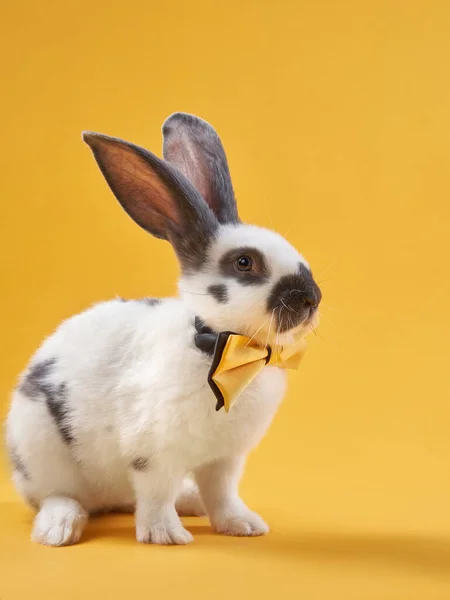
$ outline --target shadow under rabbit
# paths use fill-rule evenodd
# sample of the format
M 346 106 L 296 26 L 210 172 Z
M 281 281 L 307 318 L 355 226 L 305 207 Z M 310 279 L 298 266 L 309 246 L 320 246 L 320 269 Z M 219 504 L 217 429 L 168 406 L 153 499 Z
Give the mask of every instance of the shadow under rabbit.
M 437 575 L 450 579 L 450 535 L 434 535 L 423 533 L 381 532 L 357 532 L 329 530 L 298 530 L 290 532 L 279 532 L 274 525 L 269 535 L 256 538 L 234 538 L 216 534 L 205 517 L 188 517 L 182 519 L 185 527 L 195 537 L 193 545 L 178 547 L 181 549 L 194 548 L 197 540 L 199 546 L 212 545 L 215 553 L 232 552 L 237 557 L 268 561 L 281 559 L 285 562 L 300 564 L 308 562 L 354 564 L 382 569 L 405 571 L 413 575 L 417 573 L 425 573 Z M 81 540 L 77 546 L 106 539 L 130 546 L 136 546 L 134 517 L 130 514 L 120 514 L 110 513 L 91 517 Z M 10 520 L 15 520 L 19 529 L 30 531 L 34 515 L 33 510 L 26 511 L 17 503 L 3 503 L 1 513 Z
M 184 527 L 196 538 L 201 538 L 201 544 L 212 543 L 217 551 L 240 553 L 250 554 L 257 559 L 281 558 L 286 561 L 305 562 L 313 561 L 326 563 L 333 562 L 353 562 L 391 569 L 437 572 L 447 575 L 450 581 L 450 536 L 443 536 L 395 532 L 370 532 L 316 531 L 308 530 L 283 533 L 272 530 L 269 535 L 256 538 L 234 538 L 217 534 L 213 531 L 206 518 L 194 518 L 183 518 Z M 119 527 L 113 515 L 91 519 L 83 538 L 85 542 L 100 537 L 118 538 L 135 543 L 133 518 L 121 516 Z M 109 523 L 105 524 L 104 519 L 108 519 Z

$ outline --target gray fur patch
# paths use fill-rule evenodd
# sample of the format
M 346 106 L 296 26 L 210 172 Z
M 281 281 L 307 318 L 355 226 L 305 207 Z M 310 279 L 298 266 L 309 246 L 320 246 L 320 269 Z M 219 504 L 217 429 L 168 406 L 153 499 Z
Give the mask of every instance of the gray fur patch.
M 304 263 L 300 262 L 298 265 L 298 272 L 300 275 L 304 274 L 308 274 L 311 276 L 312 276 L 312 272 L 311 271 Z
M 141 457 L 137 457 L 131 462 L 131 466 L 134 470 L 139 471 L 144 471 L 147 467 L 149 462 L 148 458 Z
M 218 284 L 216 285 L 211 285 L 207 288 L 207 292 L 215 298 L 218 303 L 227 303 L 229 299 L 228 294 L 228 290 L 225 284 Z
M 38 399 L 41 395 L 46 393 L 46 385 L 45 380 L 50 373 L 52 368 L 56 361 L 56 359 L 53 358 L 37 363 L 31 367 L 19 387 L 19 389 L 23 394 L 32 399 Z
M 30 480 L 30 476 L 28 471 L 16 448 L 10 445 L 8 448 L 8 452 L 10 461 L 15 471 L 19 472 L 26 480 Z
M 71 444 L 74 440 L 68 420 L 69 411 L 66 403 L 68 392 L 66 383 L 62 383 L 58 386 L 52 388 L 51 392 L 47 392 L 47 405 L 50 412 L 54 419 L 60 434 L 63 439 L 67 444 Z
M 145 304 L 152 307 L 157 305 L 161 303 L 161 299 L 154 297 L 144 297 L 137 299 L 131 299 L 129 300 L 122 297 L 118 297 L 117 300 L 124 303 L 131 302 L 137 302 Z
M 216 236 L 218 227 L 211 227 L 208 231 L 208 224 L 198 226 L 199 231 L 190 234 L 185 236 L 175 237 L 170 239 L 181 265 L 182 272 L 185 274 L 194 274 L 203 269 L 207 263 L 209 250 Z M 205 209 L 207 208 L 205 203 Z
M 33 400 L 38 400 L 44 397 L 46 401 L 48 409 L 54 419 L 59 432 L 63 440 L 68 444 L 74 441 L 67 418 L 69 413 L 66 402 L 68 393 L 67 383 L 56 384 L 47 380 L 56 362 L 55 357 L 35 364 L 32 366 L 19 387 L 20 391 L 29 398 Z
M 155 306 L 161 303 L 161 299 L 153 297 L 144 297 L 138 300 L 138 301 L 147 305 L 151 307 Z

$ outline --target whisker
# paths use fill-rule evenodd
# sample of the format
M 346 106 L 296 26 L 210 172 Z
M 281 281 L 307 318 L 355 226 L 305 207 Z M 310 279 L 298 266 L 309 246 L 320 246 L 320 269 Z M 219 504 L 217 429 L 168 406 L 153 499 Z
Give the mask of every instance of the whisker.
M 273 320 L 275 311 L 277 307 L 275 307 L 272 312 L 272 313 L 269 325 L 267 337 L 266 342 L 266 347 L 268 344 L 269 338 Z
M 319 337 L 323 340 L 326 341 L 324 337 L 311 325 L 310 326 L 311 330 L 313 331 L 315 335 Z M 333 342 L 332 342 L 333 344 L 335 343 Z
M 264 327 L 267 323 L 269 319 L 267 319 L 258 329 L 249 340 L 245 345 L 246 348 L 256 336 Z
M 279 339 L 280 327 L 280 323 L 277 328 L 276 339 L 275 344 L 275 346 L 278 350 L 279 343 L 278 345 Z M 277 359 L 276 364 L 277 366 L 279 362 L 278 357 L 278 352 L 277 355 Z
M 320 306 L 327 309 L 332 311 L 336 311 L 340 312 L 345 315 L 346 313 L 340 309 L 338 308 L 334 308 L 328 305 L 322 301 L 321 300 Z
M 325 315 L 322 314 L 324 313 L 319 312 L 319 315 L 321 319 L 325 319 L 326 321 L 332 325 L 333 325 L 333 322 L 328 319 Z
M 324 274 L 324 273 L 330 269 L 333 264 L 333 263 L 334 262 L 330 263 L 326 269 L 325 269 L 320 273 L 316 276 L 317 278 Z
M 288 228 L 283 236 L 286 240 L 287 238 L 288 234 L 291 230 L 292 229 L 292 225 L 289 227 Z
M 313 333 L 317 336 L 318 334 L 315 329 L 310 323 L 309 326 L 309 327 Z
M 280 298 L 281 302 L 286 309 L 290 310 L 290 311 L 295 313 L 296 311 L 291 307 L 285 304 L 285 303 L 282 298 Z
M 288 320 L 289 330 L 292 329 L 293 325 L 294 325 L 293 320 L 292 322 L 289 314 L 288 316 Z
M 207 293 L 193 292 L 191 291 L 180 288 L 179 288 L 181 292 L 186 293 L 193 295 L 210 295 Z

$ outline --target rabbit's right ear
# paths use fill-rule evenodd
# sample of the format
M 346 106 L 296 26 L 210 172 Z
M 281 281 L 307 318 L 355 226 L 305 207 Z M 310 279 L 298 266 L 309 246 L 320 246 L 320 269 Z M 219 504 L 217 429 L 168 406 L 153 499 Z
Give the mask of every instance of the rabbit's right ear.
M 164 158 L 173 165 L 191 181 L 216 216 L 220 223 L 240 223 L 226 155 L 221 140 L 212 126 L 200 118 L 190 114 L 178 112 L 167 118 L 162 127 L 164 140 L 163 149 Z
M 218 227 L 218 221 L 193 185 L 176 169 L 166 162 L 144 149 L 119 139 L 96 133 L 84 132 L 83 139 L 91 149 L 103 175 L 120 204 L 138 225 L 155 236 L 170 241 L 178 255 L 184 269 L 198 269 L 204 261 L 207 248 Z

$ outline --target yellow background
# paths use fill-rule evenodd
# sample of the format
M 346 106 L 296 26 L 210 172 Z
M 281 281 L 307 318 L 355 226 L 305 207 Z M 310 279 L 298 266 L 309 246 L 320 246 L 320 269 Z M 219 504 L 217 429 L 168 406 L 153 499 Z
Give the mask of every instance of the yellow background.
M 189 548 L 146 547 L 135 543 L 132 517 L 111 516 L 93 521 L 79 547 L 52 550 L 29 543 L 31 513 L 19 502 L 10 485 L 3 456 L 0 481 L 0 598 L 176 598 L 261 598 L 427 600 L 450 598 L 450 426 L 449 381 L 450 9 L 449 2 L 401 0 L 278 0 L 210 2 L 206 0 L 38 2 L 2 2 L 1 13 L 1 304 L 2 326 L 0 417 L 6 415 L 9 391 L 31 353 L 60 320 L 96 301 L 114 296 L 170 295 L 179 270 L 169 246 L 145 234 L 123 213 L 104 182 L 80 134 L 85 128 L 125 138 L 160 153 L 160 125 L 176 109 L 196 113 L 213 123 L 225 143 L 242 218 L 285 233 L 311 263 L 324 292 L 323 322 L 298 373 L 292 374 L 289 394 L 267 437 L 250 460 L 242 488 L 245 499 L 271 523 L 271 535 L 258 539 L 230 539 L 212 535 L 204 521 L 186 520 L 196 539 Z

